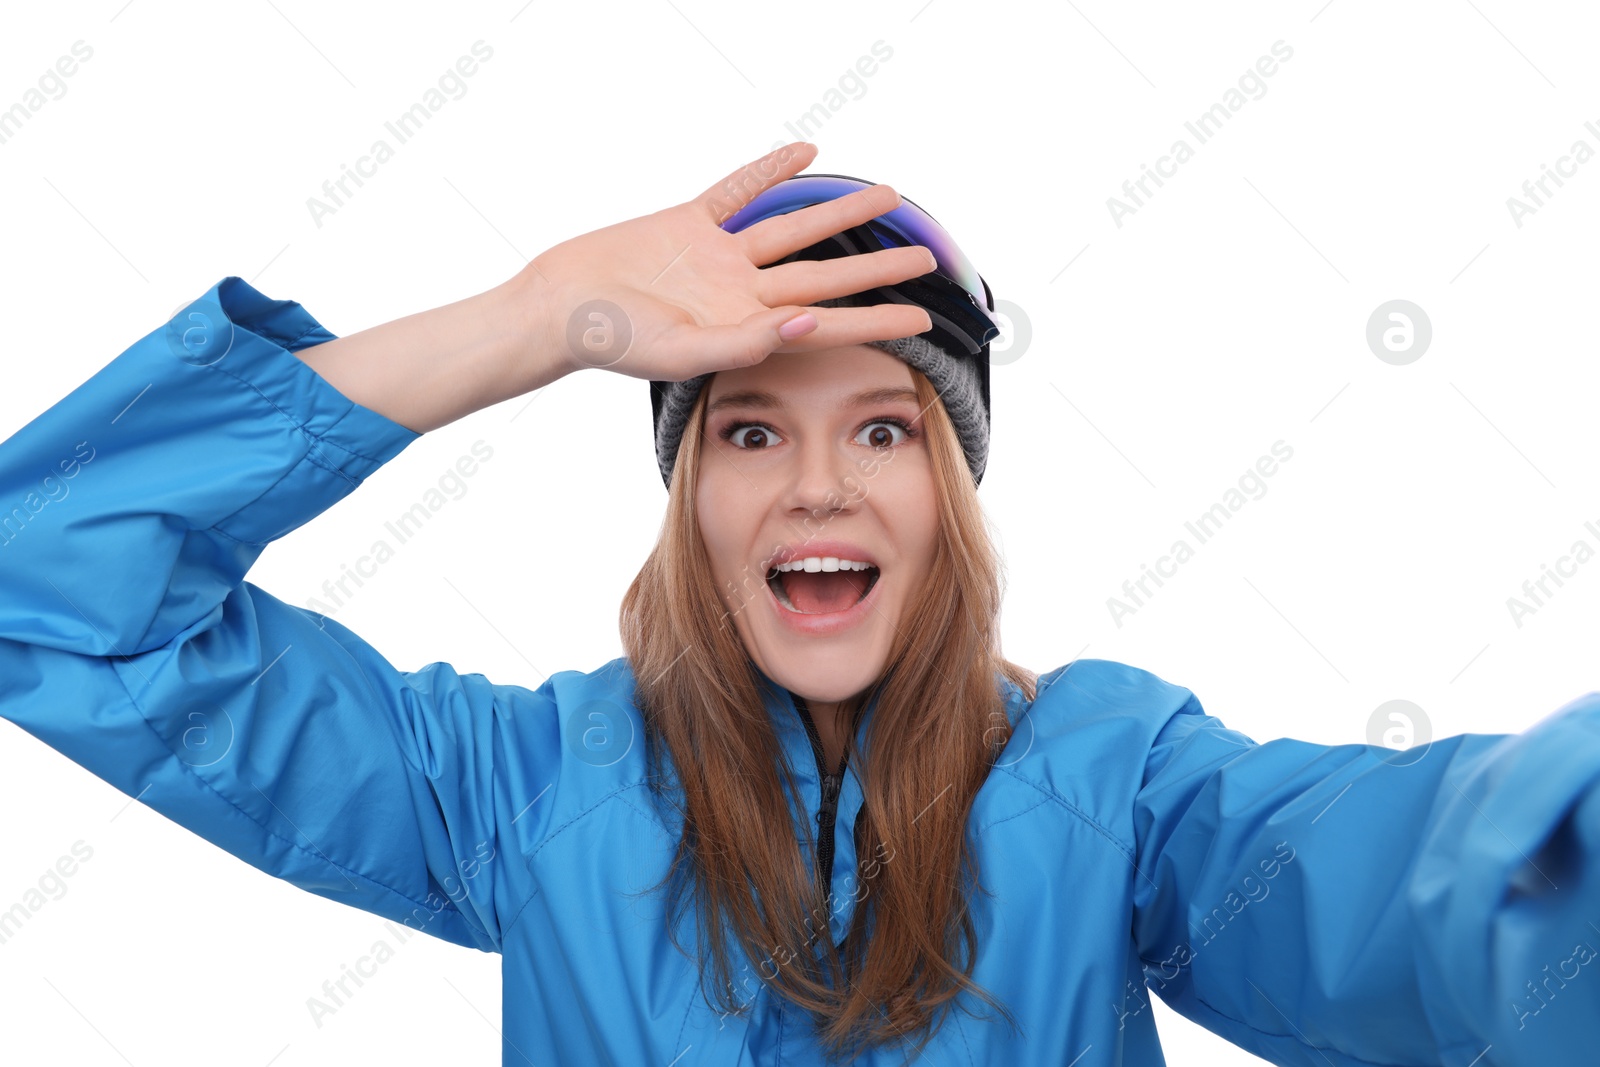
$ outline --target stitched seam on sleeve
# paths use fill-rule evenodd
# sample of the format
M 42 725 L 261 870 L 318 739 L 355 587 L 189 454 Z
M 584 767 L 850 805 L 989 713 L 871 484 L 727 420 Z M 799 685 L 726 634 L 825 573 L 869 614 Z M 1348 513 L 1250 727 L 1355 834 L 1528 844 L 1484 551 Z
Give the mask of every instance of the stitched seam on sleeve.
M 253 546 L 263 546 L 271 541 L 249 541 L 236 537 L 219 528 L 226 523 L 258 503 L 271 493 L 305 463 L 311 457 L 309 452 L 302 456 L 258 496 L 217 521 L 203 532 L 214 533 L 238 544 Z M 297 427 L 303 435 L 309 436 L 302 427 Z
M 379 462 L 376 458 L 328 441 L 321 436 L 313 433 L 301 422 L 280 406 L 254 383 L 225 368 L 222 364 L 218 363 L 214 367 L 217 371 L 226 374 L 254 392 L 285 419 L 308 436 L 341 452 L 375 463 Z M 354 402 L 344 398 L 350 406 L 329 429 L 335 427 L 346 418 L 354 407 Z M 324 381 L 331 390 L 333 385 Z M 289 353 L 290 358 L 300 358 Z
M 524 911 L 541 893 L 537 885 L 528 896 L 519 906 L 509 922 L 504 927 L 502 931 L 502 940 L 509 938 L 510 933 L 520 919 Z
M 696 981 L 692 986 L 687 1000 L 683 1017 L 681 1021 L 674 1047 L 681 1046 L 684 1033 L 687 1028 L 687 1024 L 696 999 L 702 993 L 701 980 L 697 975 Z M 720 1018 L 725 1019 L 729 1013 L 725 1012 Z
M 292 355 L 291 346 L 298 343 L 310 334 L 322 328 L 319 323 L 312 322 L 307 325 L 305 329 L 282 345 L 286 350 L 290 350 Z
M 1060 804 L 1111 842 L 1129 858 L 1130 862 L 1134 860 L 1135 851 L 1133 847 L 1125 843 L 1110 830 L 1099 823 L 1076 805 L 1059 794 L 1031 779 L 1026 778 L 1007 767 L 1002 767 L 998 769 Z M 1018 811 L 1017 816 L 1024 813 Z M 1015 814 L 1006 818 L 1014 818 Z
M 307 437 L 310 443 L 306 453 L 258 496 L 207 528 L 205 532 L 214 533 L 235 543 L 255 547 L 262 547 L 271 543 L 271 539 L 263 541 L 251 541 L 236 537 L 221 529 L 221 524 L 228 522 L 261 501 L 307 462 L 342 478 L 354 488 L 361 483 L 340 467 L 323 457 L 317 448 L 317 443 L 324 443 L 321 438 L 312 435 L 302 427 L 298 427 L 303 435 Z
M 309 448 L 305 458 L 317 466 L 327 471 L 338 475 L 343 478 L 354 488 L 360 483 L 334 461 L 324 456 L 317 445 L 328 443 L 322 438 L 303 430 L 310 438 Z
M 617 799 L 645 820 L 666 833 L 670 833 L 668 827 L 659 819 L 633 804 L 626 797 L 618 795 Z
M 988 822 L 977 828 L 978 832 L 982 832 L 1020 817 L 1051 801 L 1051 797 L 1043 797 L 1026 807 L 1009 815 Z
M 530 862 L 534 860 L 540 852 L 558 836 L 563 833 L 573 825 L 590 814 L 621 793 L 638 787 L 645 784 L 646 779 L 624 784 L 614 789 L 600 798 L 586 809 L 574 815 L 558 827 L 549 832 L 541 842 L 527 857 Z
M 963 1047 L 966 1052 L 968 1064 L 975 1067 L 975 1061 L 972 1054 L 972 1050 L 968 1042 L 961 1024 L 959 1012 L 952 1015 L 952 1020 L 955 1024 L 956 1031 L 961 1040 Z
M 608 793 L 584 810 L 574 815 L 549 833 L 545 837 L 533 851 L 525 854 L 524 861 L 530 868 L 541 850 L 558 836 L 620 794 L 647 784 L 648 778 L 620 786 Z M 537 886 L 518 908 L 511 920 L 502 930 L 502 940 L 507 938 L 520 919 L 527 906 L 541 893 Z
M 217 789 L 191 766 L 185 763 L 173 754 L 178 763 L 182 764 L 197 781 L 271 837 L 308 856 L 313 854 L 296 842 L 283 837 L 240 806 L 231 798 Z M 427 907 L 426 902 L 418 901 L 372 877 L 352 868 L 348 868 L 324 854 L 317 854 L 316 858 L 341 872 L 354 875 L 396 897 L 420 907 Z M 118 671 L 113 670 L 130 702 L 142 721 L 167 751 L 171 754 L 166 741 L 152 723 Z M 454 903 L 446 895 L 450 910 L 475 932 L 479 932 Z

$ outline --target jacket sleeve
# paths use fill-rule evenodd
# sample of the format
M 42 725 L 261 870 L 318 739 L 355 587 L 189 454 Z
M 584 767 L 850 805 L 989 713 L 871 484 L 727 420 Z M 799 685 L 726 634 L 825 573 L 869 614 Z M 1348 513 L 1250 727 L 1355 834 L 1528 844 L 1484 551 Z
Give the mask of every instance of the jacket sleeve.
M 513 721 L 553 753 L 559 737 L 548 693 L 495 684 L 440 663 L 401 673 L 352 631 L 322 615 L 283 603 L 242 578 L 264 548 L 340 500 L 420 435 L 346 398 L 292 353 L 334 337 L 295 302 L 270 300 L 240 279 L 229 276 L 0 445 L 0 714 L 120 790 L 254 866 L 316 894 L 385 916 L 454 943 L 497 952 L 506 907 L 500 834 L 512 819 L 513 786 L 534 785 L 545 767 L 523 767 L 504 755 Z M 518 830 L 534 831 L 542 815 L 536 809 Z
M 1157 733 L 1135 804 L 1135 938 L 1148 986 L 1180 1013 L 1271 1063 L 1313 1066 L 1428 1065 L 1499 1067 L 1593 1063 L 1600 1038 L 1600 693 L 1577 698 L 1520 735 L 1458 735 L 1402 751 L 1360 744 L 1323 746 L 1285 738 L 1261 744 L 1226 728 L 1190 695 Z

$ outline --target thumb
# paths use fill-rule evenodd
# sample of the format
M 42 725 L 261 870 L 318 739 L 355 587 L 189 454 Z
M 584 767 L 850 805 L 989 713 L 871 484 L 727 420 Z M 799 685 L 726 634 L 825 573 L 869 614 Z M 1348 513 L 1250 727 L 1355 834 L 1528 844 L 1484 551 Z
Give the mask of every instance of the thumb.
M 785 342 L 792 341 L 813 332 L 818 326 L 818 319 L 809 311 L 787 308 L 773 309 L 773 314 L 781 319 L 777 326 L 777 334 Z
M 803 306 L 784 306 L 758 312 L 735 324 L 703 328 L 699 335 L 700 344 L 738 366 L 748 366 L 761 362 L 777 348 L 815 331 L 819 325 L 817 317 Z

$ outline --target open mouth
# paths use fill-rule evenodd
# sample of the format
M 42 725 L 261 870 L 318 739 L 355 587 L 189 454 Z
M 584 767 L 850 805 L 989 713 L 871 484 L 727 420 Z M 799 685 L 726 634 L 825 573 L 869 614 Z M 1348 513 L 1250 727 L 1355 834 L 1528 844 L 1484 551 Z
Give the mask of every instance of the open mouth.
M 823 565 L 813 568 L 798 560 L 768 570 L 767 583 L 782 606 L 795 613 L 812 615 L 837 613 L 848 610 L 861 602 L 875 585 L 881 572 L 875 565 L 863 562 L 832 560 L 833 568 L 828 567 L 829 560 L 818 561 Z

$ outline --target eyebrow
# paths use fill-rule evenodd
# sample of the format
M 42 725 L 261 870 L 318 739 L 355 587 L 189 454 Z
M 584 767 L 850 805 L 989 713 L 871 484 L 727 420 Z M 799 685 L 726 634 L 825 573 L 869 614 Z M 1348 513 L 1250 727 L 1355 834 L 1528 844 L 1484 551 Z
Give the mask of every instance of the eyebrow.
M 724 394 L 711 403 L 705 412 L 708 417 L 725 408 L 739 407 L 743 408 L 782 409 L 785 405 L 779 396 L 771 392 L 760 390 L 744 390 Z M 914 390 L 901 387 L 881 387 L 861 391 L 846 399 L 845 406 L 861 406 L 883 404 L 902 401 L 916 403 L 918 398 Z

